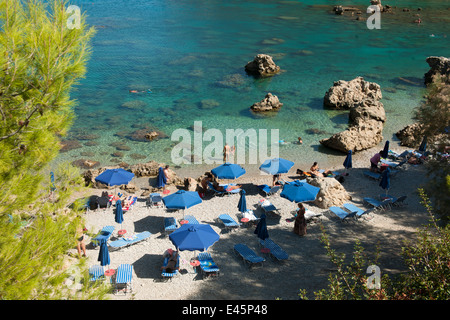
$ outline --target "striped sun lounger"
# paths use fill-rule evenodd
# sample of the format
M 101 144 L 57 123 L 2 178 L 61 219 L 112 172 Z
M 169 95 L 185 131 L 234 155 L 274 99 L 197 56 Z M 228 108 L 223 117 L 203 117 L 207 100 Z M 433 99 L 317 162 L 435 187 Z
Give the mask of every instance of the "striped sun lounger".
M 102 266 L 98 265 L 94 265 L 89 268 L 89 273 L 90 277 L 89 279 L 90 281 L 105 280 L 104 268 Z
M 109 240 L 115 228 L 114 226 L 106 226 L 102 228 L 102 229 L 91 241 L 94 246 L 98 246 L 99 245 L 101 240 Z
M 178 269 L 177 269 L 172 272 L 167 272 L 163 271 L 161 274 L 162 278 L 165 279 L 170 279 L 170 280 L 174 277 L 179 274 L 179 273 Z M 163 267 L 167 266 L 169 259 L 168 255 L 167 257 L 164 258 L 163 263 Z M 175 267 L 177 268 L 179 268 L 180 257 L 177 254 L 177 262 Z
M 237 222 L 228 214 L 222 214 L 220 215 L 219 215 L 218 219 L 224 224 L 225 228 L 231 230 L 239 227 L 240 225 L 241 224 Z
M 270 254 L 272 258 L 279 261 L 284 260 L 288 260 L 289 256 L 281 247 L 272 240 L 269 238 L 264 239 L 266 240 L 260 240 L 260 244 L 264 247 L 270 250 Z
M 116 288 L 115 286 L 116 293 L 120 290 L 122 289 L 125 294 L 127 293 L 129 288 L 130 293 L 132 290 L 132 275 L 133 269 L 132 265 L 128 264 L 122 264 L 118 266 L 115 282 Z
M 189 224 L 199 224 L 198 220 L 193 216 L 191 215 L 185 215 L 184 218 L 184 220 L 187 220 Z
M 257 264 L 262 264 L 265 260 L 264 258 L 259 256 L 251 249 L 247 246 L 247 245 L 239 243 L 241 244 L 236 244 L 234 247 L 234 252 L 241 257 L 244 261 L 244 262 L 248 264 L 249 268 Z
M 216 265 L 211 256 L 208 252 L 200 252 L 197 257 L 200 263 L 200 267 L 202 271 L 204 277 L 209 275 L 213 275 L 218 276 L 220 270 L 218 266 Z
M 151 233 L 147 231 L 143 231 L 145 232 L 138 233 L 133 236 L 129 238 L 125 237 L 121 237 L 123 238 L 116 240 L 109 243 L 109 246 L 116 249 L 124 248 L 142 241 L 148 239 L 151 235 Z

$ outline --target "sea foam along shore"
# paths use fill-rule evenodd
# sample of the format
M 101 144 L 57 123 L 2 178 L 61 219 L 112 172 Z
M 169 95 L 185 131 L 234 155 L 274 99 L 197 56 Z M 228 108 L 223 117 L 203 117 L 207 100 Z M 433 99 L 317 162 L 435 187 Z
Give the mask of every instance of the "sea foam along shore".
M 130 235 L 148 230 L 153 234 L 147 240 L 129 247 L 110 252 L 111 268 L 117 268 L 122 262 L 133 265 L 132 295 L 110 294 L 110 299 L 165 300 L 182 300 L 186 299 L 217 300 L 248 299 L 252 300 L 281 298 L 286 300 L 297 299 L 298 289 L 306 289 L 312 299 L 313 292 L 327 287 L 328 274 L 335 270 L 328 258 L 322 243 L 320 223 L 308 224 L 308 234 L 302 238 L 293 233 L 293 222 L 289 222 L 297 205 L 275 194 L 268 199 L 279 209 L 280 215 L 268 215 L 268 229 L 270 237 L 290 255 L 288 260 L 280 263 L 271 260 L 269 256 L 260 252 L 260 246 L 253 227 L 226 232 L 221 224 L 216 220 L 220 213 L 228 213 L 237 220 L 239 195 L 207 198 L 200 204 L 186 210 L 184 214 L 191 214 L 201 223 L 209 223 L 220 236 L 220 240 L 208 249 L 220 269 L 220 277 L 203 280 L 188 263 L 195 252 L 181 251 L 181 264 L 182 274 L 167 282 L 161 281 L 162 255 L 167 248 L 174 248 L 168 237 L 163 234 L 163 217 L 173 216 L 179 221 L 183 216 L 183 212 L 168 212 L 161 208 L 147 208 L 145 198 L 139 198 L 133 209 L 125 213 L 122 227 Z M 347 254 L 350 259 L 355 240 L 359 240 L 368 252 L 374 252 L 376 245 L 380 245 L 381 256 L 379 262 L 381 274 L 402 272 L 401 253 L 402 239 L 413 239 L 416 229 L 428 221 L 428 215 L 420 203 L 416 189 L 426 181 L 424 166 L 408 166 L 392 178 L 389 193 L 395 196 L 407 195 L 406 206 L 372 213 L 364 220 L 341 222 L 326 209 L 320 209 L 306 202 L 305 206 L 310 210 L 323 213 L 321 221 L 330 239 L 332 247 Z M 352 202 L 362 208 L 367 208 L 363 203 L 363 197 L 377 197 L 384 192 L 375 181 L 364 176 L 362 172 L 367 170 L 367 160 L 355 160 L 343 184 L 348 193 L 352 196 Z M 262 197 L 258 192 L 256 185 L 264 183 L 270 184 L 271 177 L 247 174 L 236 180 L 246 190 L 247 207 L 253 210 L 258 217 L 262 211 L 254 206 Z M 114 222 L 114 210 L 110 208 L 105 210 L 88 211 L 86 215 L 86 226 L 92 234 L 108 224 L 116 227 L 112 239 L 116 238 L 120 226 Z M 233 253 L 233 246 L 238 243 L 244 243 L 266 259 L 263 266 L 250 269 Z M 87 251 L 88 265 L 98 264 L 98 249 L 93 248 L 88 239 Z M 295 166 L 283 178 L 290 180 L 295 177 Z M 133 182 L 138 185 L 148 183 L 148 178 L 141 178 Z M 99 194 L 105 190 L 91 189 L 93 194 Z

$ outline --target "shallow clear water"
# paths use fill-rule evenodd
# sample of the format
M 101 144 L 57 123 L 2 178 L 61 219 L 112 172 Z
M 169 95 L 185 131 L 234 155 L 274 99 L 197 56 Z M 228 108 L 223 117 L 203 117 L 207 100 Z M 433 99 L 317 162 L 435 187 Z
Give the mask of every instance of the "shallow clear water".
M 170 140 L 173 131 L 179 128 L 188 128 L 199 120 L 206 129 L 216 128 L 225 133 L 225 129 L 279 129 L 279 138 L 289 142 L 296 142 L 298 135 L 303 138 L 303 146 L 292 144 L 280 146 L 280 157 L 309 163 L 314 159 L 326 166 L 337 160 L 342 161 L 344 155 L 322 147 L 318 141 L 346 128 L 348 112 L 324 110 L 322 102 L 325 93 L 336 80 L 350 80 L 358 76 L 380 84 L 383 91 L 383 102 L 388 118 L 384 130 L 384 140 L 397 141 L 393 134 L 411 121 L 412 109 L 419 104 L 423 95 L 423 75 L 429 69 L 425 60 L 429 55 L 448 56 L 450 33 L 448 1 L 394 1 L 398 7 L 410 7 L 412 12 L 397 11 L 396 15 L 382 14 L 381 19 L 381 30 L 368 30 L 364 21 L 356 21 L 354 17 L 333 15 L 331 11 L 335 1 L 281 1 L 157 0 L 149 1 L 127 0 L 98 0 L 94 1 L 70 1 L 86 12 L 88 23 L 97 27 L 97 33 L 93 41 L 93 53 L 88 65 L 88 73 L 72 96 L 80 102 L 75 111 L 77 118 L 67 139 L 91 139 L 81 141 L 82 147 L 62 153 L 57 161 L 85 158 L 100 161 L 101 165 L 109 165 L 120 160 L 130 164 L 151 160 L 170 163 L 172 147 L 177 143 Z M 244 74 L 244 65 L 259 53 L 271 54 L 284 72 L 269 79 L 257 80 Z M 255 116 L 249 110 L 250 106 L 263 98 L 268 91 L 276 95 L 284 105 L 274 116 Z M 132 132 L 149 126 L 163 132 L 168 138 L 150 142 L 133 141 L 128 137 Z M 111 155 L 119 150 L 109 144 L 119 142 L 129 147 L 116 158 Z M 231 86 L 224 85 L 223 81 L 232 74 L 239 80 Z M 423 21 L 421 25 L 414 24 L 417 6 L 424 9 L 419 12 Z M 142 90 L 151 88 L 151 93 L 129 94 L 130 89 Z M 353 5 L 368 6 L 369 1 L 347 1 Z M 122 104 L 134 101 L 128 109 Z

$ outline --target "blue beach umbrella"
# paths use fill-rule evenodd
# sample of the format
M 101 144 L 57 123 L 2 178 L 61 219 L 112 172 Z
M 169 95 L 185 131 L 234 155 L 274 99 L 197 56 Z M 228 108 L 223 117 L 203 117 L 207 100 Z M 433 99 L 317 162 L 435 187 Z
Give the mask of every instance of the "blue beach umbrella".
M 110 264 L 110 258 L 106 239 L 102 239 L 100 243 L 100 248 L 99 252 L 98 261 L 99 261 L 101 266 L 105 266 Z
M 212 174 L 219 179 L 235 179 L 241 176 L 246 173 L 246 170 L 239 165 L 226 162 L 226 163 L 223 164 L 211 170 Z
M 220 236 L 213 229 L 210 225 L 206 224 L 185 224 L 170 234 L 169 238 L 172 243 L 177 249 L 181 251 L 185 250 L 190 251 L 195 251 L 197 250 L 202 251 L 206 250 L 216 242 L 219 240 Z
M 385 143 L 384 149 L 382 151 L 381 156 L 382 158 L 386 158 L 388 157 L 389 149 L 389 143 L 388 139 Z
M 427 144 L 427 136 L 424 136 L 422 141 L 419 147 L 418 151 L 423 154 L 424 153 L 426 152 Z
M 245 195 L 246 193 L 244 189 L 241 189 L 240 194 L 240 198 L 238 204 L 238 208 L 240 212 L 247 212 L 246 199 Z
M 259 238 L 262 240 L 264 240 L 267 238 L 269 238 L 269 236 L 267 228 L 266 215 L 263 213 L 262 213 L 259 221 L 254 232 L 257 236 Z
M 352 150 L 349 150 L 343 164 L 344 168 L 348 169 L 351 168 L 352 168 Z
M 123 210 L 120 198 L 119 200 L 116 201 L 116 207 L 115 218 L 115 222 L 120 224 L 122 229 L 122 223 L 124 219 L 123 218 Z
M 274 175 L 282 173 L 286 173 L 291 169 L 294 164 L 294 162 L 281 158 L 276 158 L 272 159 L 265 160 L 264 163 L 258 168 L 262 171 L 269 174 Z
M 167 179 L 163 171 L 164 169 L 161 167 L 160 166 L 158 170 L 157 183 L 157 188 L 161 188 L 165 186 L 167 182 Z
M 197 192 L 191 191 L 179 190 L 177 192 L 167 196 L 162 199 L 166 207 L 170 209 L 186 209 L 195 205 L 202 203 L 202 200 Z
M 301 182 L 297 180 L 293 182 L 285 185 L 282 192 L 281 191 L 280 196 L 289 200 L 292 202 L 301 202 L 314 201 L 320 189 L 319 187 L 313 186 L 305 182 Z
M 379 186 L 386 190 L 386 196 L 388 192 L 388 190 L 390 187 L 390 168 L 386 168 L 383 172 L 382 175 L 381 182 L 380 180 Z
M 118 169 L 108 169 L 95 178 L 95 181 L 105 184 L 109 186 L 115 186 L 120 185 L 127 184 L 133 179 L 134 175 L 133 173 L 125 170 L 121 168 L 116 168 Z

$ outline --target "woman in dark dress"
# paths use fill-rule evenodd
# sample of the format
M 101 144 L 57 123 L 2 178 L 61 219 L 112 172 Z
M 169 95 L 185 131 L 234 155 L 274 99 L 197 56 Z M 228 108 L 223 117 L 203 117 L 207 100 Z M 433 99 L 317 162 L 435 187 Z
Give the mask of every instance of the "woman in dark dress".
M 299 236 L 303 236 L 307 234 L 306 229 L 307 224 L 306 221 L 304 214 L 305 214 L 305 210 L 304 206 L 300 203 L 298 204 L 299 210 L 297 211 L 297 215 L 295 219 L 294 226 L 294 233 L 298 234 Z

